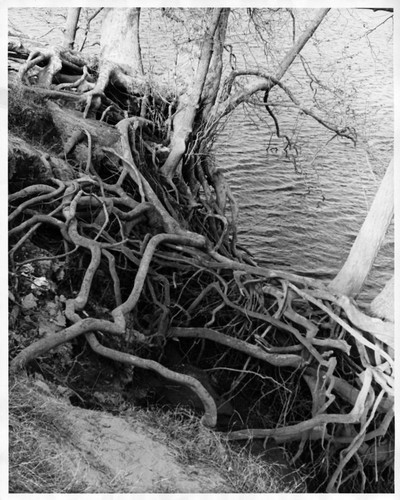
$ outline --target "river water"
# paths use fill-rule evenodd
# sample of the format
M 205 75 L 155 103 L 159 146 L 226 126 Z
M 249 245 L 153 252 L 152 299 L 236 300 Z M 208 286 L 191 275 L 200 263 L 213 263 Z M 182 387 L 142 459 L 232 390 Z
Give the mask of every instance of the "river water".
M 279 120 L 281 131 L 295 139 L 300 153 L 297 173 L 283 153 L 283 141 L 276 137 L 273 122 L 263 107 L 239 109 L 231 116 L 214 147 L 216 161 L 227 177 L 240 209 L 238 225 L 240 242 L 251 250 L 260 264 L 323 279 L 332 279 L 343 263 L 366 215 L 393 152 L 393 84 L 392 25 L 390 20 L 375 29 L 389 15 L 365 10 L 331 10 L 324 22 L 302 52 L 317 77 L 332 89 L 342 88 L 342 102 L 331 102 L 329 91 L 317 95 L 339 117 L 351 107 L 354 111 L 351 124 L 357 126 L 358 142 L 356 148 L 352 143 L 336 138 L 319 124 L 292 108 L 285 108 L 281 93 L 275 89 L 270 93 L 270 102 L 280 105 L 273 108 Z M 171 31 L 166 34 L 162 30 L 164 21 L 151 10 L 143 11 L 142 50 L 146 67 L 159 68 L 167 79 L 172 78 L 171 63 L 171 42 L 178 46 L 182 40 Z M 25 33 L 51 43 L 60 41 L 63 19 L 56 15 L 62 9 L 11 9 L 8 18 Z M 235 26 L 227 35 L 236 57 L 237 67 L 263 67 L 264 46 L 251 40 L 239 16 L 232 16 Z M 359 300 L 367 304 L 392 274 L 394 265 L 394 232 L 393 222 Z M 312 92 L 299 58 L 282 80 L 308 107 L 311 103 Z M 290 45 L 291 24 L 283 22 L 280 35 L 268 40 L 268 65 L 272 72 Z M 100 19 L 93 23 L 90 44 L 97 40 Z M 304 22 L 313 16 L 312 11 L 303 10 L 300 17 Z M 98 50 L 98 46 L 92 46 L 89 50 Z M 179 60 L 178 67 L 183 68 L 183 62 Z

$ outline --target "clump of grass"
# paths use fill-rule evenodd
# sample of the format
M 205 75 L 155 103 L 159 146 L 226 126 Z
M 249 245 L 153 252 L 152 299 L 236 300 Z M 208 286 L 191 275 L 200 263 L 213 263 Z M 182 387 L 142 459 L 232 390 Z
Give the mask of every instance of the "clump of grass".
M 184 465 L 203 464 L 218 472 L 226 481 L 232 492 L 239 493 L 285 493 L 304 492 L 304 479 L 299 475 L 294 475 L 292 484 L 282 480 L 279 464 L 268 463 L 260 457 L 251 454 L 245 449 L 235 449 L 216 432 L 203 426 L 198 418 L 190 411 L 184 408 L 166 411 L 161 409 L 152 408 L 147 410 L 135 410 L 135 417 L 157 430 L 153 437 L 163 442 L 175 450 L 178 461 Z
M 68 437 L 68 432 L 62 424 L 62 409 L 59 414 L 53 410 L 49 413 L 45 398 L 37 398 L 37 392 L 28 381 L 23 380 L 11 383 L 9 390 L 9 493 L 82 493 L 87 491 L 87 484 L 71 476 L 71 465 L 67 457 L 62 453 L 60 444 Z
M 9 131 L 35 145 L 42 146 L 50 146 L 55 147 L 59 140 L 58 135 L 55 129 L 51 115 L 46 105 L 46 100 L 43 96 L 32 93 L 27 94 L 22 87 L 15 84 L 9 93 L 8 98 L 8 125 Z

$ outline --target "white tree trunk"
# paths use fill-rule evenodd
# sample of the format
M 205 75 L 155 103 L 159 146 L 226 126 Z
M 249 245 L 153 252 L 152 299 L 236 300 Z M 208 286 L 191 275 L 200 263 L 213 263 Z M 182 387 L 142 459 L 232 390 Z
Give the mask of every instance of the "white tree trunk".
M 74 47 L 75 37 L 77 29 L 81 8 L 69 8 L 68 11 L 65 29 L 64 32 L 64 40 L 63 45 L 64 47 L 72 50 Z
M 220 86 L 223 66 L 223 57 L 224 45 L 230 10 L 231 9 L 223 9 L 221 15 L 219 24 L 214 37 L 213 51 L 206 80 L 201 98 L 202 104 L 202 120 L 206 119 L 215 103 Z
M 389 321 L 394 322 L 394 277 L 392 277 L 386 284 L 379 294 L 373 300 L 370 305 L 370 310 L 373 315 L 385 320 Z
M 368 214 L 355 240 L 345 263 L 337 275 L 332 281 L 329 286 L 335 292 L 343 295 L 354 296 L 359 293 L 371 269 L 385 236 L 387 230 L 393 216 L 394 208 L 393 175 L 394 169 L 392 159 L 374 199 Z
M 171 151 L 166 161 L 161 169 L 162 173 L 169 179 L 173 177 L 185 152 L 188 138 L 193 129 L 193 124 L 198 110 L 198 106 L 206 80 L 213 51 L 213 42 L 215 33 L 219 25 L 221 14 L 223 9 L 213 9 L 213 14 L 207 27 L 205 35 L 196 74 L 190 91 L 180 97 L 178 108 L 173 123 L 174 127 L 174 131 L 171 143 Z
M 100 43 L 101 47 L 101 61 L 110 61 L 114 64 L 125 70 L 127 75 L 134 76 L 135 74 L 144 75 L 141 53 L 139 34 L 140 12 L 140 8 L 133 8 L 129 9 L 119 8 L 106 8 L 104 16 L 102 26 Z

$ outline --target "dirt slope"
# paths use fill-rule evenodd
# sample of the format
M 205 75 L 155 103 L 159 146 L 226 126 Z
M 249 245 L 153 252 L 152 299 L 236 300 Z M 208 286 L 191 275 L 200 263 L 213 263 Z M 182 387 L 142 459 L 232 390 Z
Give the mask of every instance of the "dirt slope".
M 178 462 L 176 448 L 168 445 L 168 438 L 162 431 L 140 421 L 140 417 L 136 415 L 113 416 L 109 413 L 84 409 L 72 406 L 67 400 L 56 397 L 44 381 L 38 380 L 29 384 L 29 397 L 21 400 L 28 418 L 36 419 L 39 408 L 43 422 L 39 427 L 39 432 L 35 432 L 35 446 L 31 453 L 44 452 L 46 457 L 57 456 L 57 460 L 63 463 L 59 467 L 67 483 L 79 485 L 80 492 L 91 493 L 194 493 L 227 492 L 231 491 L 220 475 L 210 467 L 198 463 L 184 466 Z M 13 474 L 11 465 L 10 476 Z M 11 419 L 11 429 L 14 427 Z M 31 413 L 29 417 L 29 406 Z
M 65 454 L 71 458 L 71 469 L 76 468 L 82 479 L 90 484 L 92 492 L 107 492 L 109 483 L 120 483 L 118 490 L 122 493 L 143 493 L 162 492 L 166 493 L 187 492 L 224 492 L 228 490 L 222 479 L 211 469 L 203 469 L 198 466 L 182 466 L 178 464 L 172 450 L 152 437 L 151 429 L 145 427 L 132 419 L 117 417 L 105 413 L 70 407 L 66 413 L 66 425 L 70 425 L 74 428 L 73 439 L 66 446 Z

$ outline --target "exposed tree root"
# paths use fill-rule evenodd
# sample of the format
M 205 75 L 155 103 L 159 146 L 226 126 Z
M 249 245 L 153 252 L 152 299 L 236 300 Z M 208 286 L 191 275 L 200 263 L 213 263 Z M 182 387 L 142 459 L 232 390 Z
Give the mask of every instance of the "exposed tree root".
M 12 162 L 9 203 L 10 268 L 15 276 L 28 262 L 20 249 L 30 241 L 40 242 L 65 271 L 54 290 L 56 297 L 65 296 L 65 327 L 12 352 L 11 372 L 21 370 L 34 359 L 51 355 L 57 347 L 84 336 L 95 353 L 125 365 L 151 370 L 194 391 L 204 405 L 203 424 L 213 427 L 217 423 L 216 403 L 204 386 L 195 378 L 173 370 L 159 362 L 172 339 L 179 339 L 188 358 L 216 374 L 215 378 L 233 403 L 242 396 L 250 409 L 243 418 L 257 425 L 228 433 L 227 439 L 264 438 L 297 445 L 295 461 L 318 442 L 321 461 L 329 461 L 327 491 L 339 491 L 347 473 L 362 474 L 365 467 L 393 460 L 393 401 L 394 385 L 393 324 L 366 316 L 347 297 L 334 295 L 325 284 L 317 280 L 259 266 L 236 246 L 236 205 L 222 175 L 209 165 L 208 153 L 196 148 L 196 142 L 188 144 L 193 168 L 173 182 L 182 151 L 174 144 L 170 153 L 162 149 L 168 134 L 163 102 L 154 98 L 147 106 L 147 116 L 126 116 L 115 101 L 114 123 L 104 123 L 92 107 L 94 95 L 102 118 L 111 102 L 103 95 L 111 74 L 118 79 L 118 70 L 103 68 L 102 78 L 82 93 L 81 85 L 88 82 L 90 71 L 68 60 L 81 69 L 74 85 L 63 85 L 63 96 L 67 88 L 86 103 L 86 111 L 67 110 L 50 101 L 47 106 L 62 144 L 58 153 L 35 151 L 21 145 L 11 150 Z M 35 78 L 37 84 L 48 88 L 65 62 L 62 51 L 33 51 L 19 73 L 22 81 Z M 40 182 L 30 177 L 20 185 L 17 180 L 22 156 L 28 155 L 44 167 Z M 18 279 L 11 284 L 13 295 L 21 301 L 27 296 Z M 46 66 L 33 78 L 32 70 L 47 60 Z M 42 243 L 51 233 L 53 242 Z M 90 107 L 94 119 L 86 119 Z M 148 357 L 136 355 L 141 348 Z

